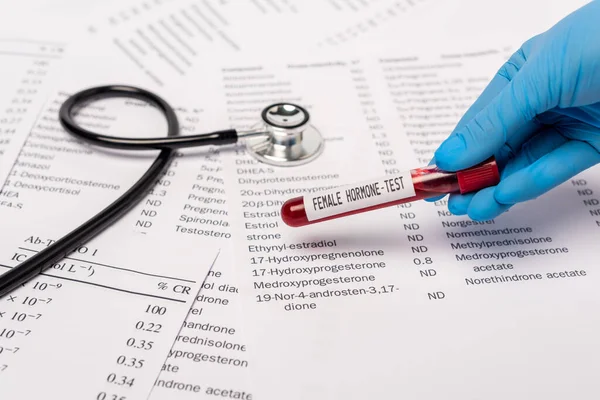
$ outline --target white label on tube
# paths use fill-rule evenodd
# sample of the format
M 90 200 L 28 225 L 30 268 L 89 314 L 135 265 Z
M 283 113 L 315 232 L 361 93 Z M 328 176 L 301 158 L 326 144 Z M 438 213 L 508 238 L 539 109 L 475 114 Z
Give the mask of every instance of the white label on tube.
M 308 221 L 312 221 L 385 203 L 415 196 L 415 192 L 410 171 L 407 171 L 402 173 L 371 180 L 355 184 L 342 186 L 322 192 L 304 196 L 303 200 Z

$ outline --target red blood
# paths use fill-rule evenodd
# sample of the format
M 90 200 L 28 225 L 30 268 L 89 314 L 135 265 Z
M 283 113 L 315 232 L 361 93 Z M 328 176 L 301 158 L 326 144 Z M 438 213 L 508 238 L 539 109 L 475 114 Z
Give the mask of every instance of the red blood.
M 304 205 L 303 197 L 297 197 L 284 202 L 281 211 L 282 220 L 289 226 L 298 227 L 369 211 L 438 196 L 451 193 L 469 193 L 487 187 L 495 185 L 499 182 L 500 178 L 497 165 L 495 159 L 491 158 L 483 163 L 465 170 L 454 172 L 441 171 L 437 166 L 428 166 L 410 171 L 415 191 L 415 196 L 338 214 L 312 221 L 308 221 Z

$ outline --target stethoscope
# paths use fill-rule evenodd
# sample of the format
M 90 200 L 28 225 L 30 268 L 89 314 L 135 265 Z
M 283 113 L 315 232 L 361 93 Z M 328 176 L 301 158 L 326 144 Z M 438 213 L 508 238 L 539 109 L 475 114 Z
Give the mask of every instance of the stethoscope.
M 308 111 L 303 107 L 290 103 L 279 103 L 270 105 L 263 109 L 260 121 L 248 131 L 231 129 L 201 134 L 180 136 L 179 123 L 174 109 L 162 98 L 151 92 L 137 87 L 118 85 L 109 85 L 90 88 L 71 95 L 61 106 L 59 113 L 60 123 L 70 134 L 91 144 L 102 147 L 125 150 L 160 150 L 159 154 L 141 177 L 123 194 L 111 204 L 74 230 L 52 244 L 0 276 L 0 298 L 67 255 L 74 249 L 90 240 L 122 217 L 145 196 L 168 166 L 177 149 L 193 147 L 231 145 L 243 140 L 248 153 L 258 161 L 271 165 L 283 167 L 303 165 L 315 159 L 323 152 L 324 141 L 319 131 L 311 125 Z M 125 97 L 137 99 L 154 105 L 162 112 L 167 124 L 167 135 L 161 138 L 133 138 L 109 136 L 87 130 L 75 122 L 75 114 L 77 110 L 92 101 L 118 97 Z

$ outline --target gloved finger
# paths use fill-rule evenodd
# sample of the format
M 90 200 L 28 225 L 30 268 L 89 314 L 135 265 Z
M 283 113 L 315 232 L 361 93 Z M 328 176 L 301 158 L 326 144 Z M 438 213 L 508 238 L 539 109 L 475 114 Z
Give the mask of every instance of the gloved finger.
M 502 91 L 509 82 L 509 80 L 503 74 L 496 74 L 471 106 L 466 111 L 458 122 L 450 135 L 444 142 L 448 141 L 450 139 L 455 135 L 457 131 L 464 129 L 465 125 L 469 122 L 482 110 Z M 435 154 L 430 163 L 430 164 L 437 164 Z
M 472 105 L 468 108 L 456 125 L 453 131 L 454 132 L 463 128 L 469 122 L 495 98 L 506 86 L 510 82 L 504 74 L 496 74 L 491 80 Z
M 508 176 L 498 184 L 494 193 L 495 200 L 501 204 L 510 205 L 536 198 L 545 193 L 583 171 L 600 162 L 600 153 L 588 143 L 580 141 L 568 141 L 523 169 L 519 170 Z
M 459 130 L 465 126 L 475 115 L 488 105 L 491 100 L 508 84 L 509 80 L 504 75 L 496 74 L 472 105 L 468 109 L 455 126 L 454 131 Z M 440 200 L 447 195 L 441 195 L 443 196 L 438 196 L 424 200 L 428 202 L 435 202 Z M 436 164 L 436 158 L 434 156 L 428 165 L 432 165 Z
M 527 142 L 544 128 L 536 119 L 522 128 L 517 130 L 495 154 L 496 160 L 501 171 L 505 168 L 507 164 L 519 154 L 522 147 Z
M 503 204 L 498 202 L 495 198 L 495 193 L 496 187 L 488 187 L 477 192 L 473 195 L 466 212 L 470 219 L 477 221 L 482 221 L 494 219 L 509 209 L 513 204 Z
M 527 157 L 532 155 L 527 146 L 530 140 L 531 133 L 525 134 L 518 134 L 512 138 L 511 143 L 506 143 L 500 150 L 496 156 L 501 172 L 502 177 L 515 171 L 516 169 L 524 167 L 523 162 L 523 154 Z M 536 148 L 531 152 L 540 154 L 537 158 L 564 143 L 567 139 L 551 128 L 538 130 L 539 134 L 535 135 L 540 143 L 534 146 Z M 466 195 L 454 194 L 449 198 L 448 208 L 454 215 L 463 215 L 467 214 L 467 209 L 472 197 L 462 197 Z M 440 200 L 446 196 L 443 195 L 424 200 L 428 202 L 435 202 Z M 512 160 L 520 156 L 519 160 L 515 162 Z M 429 164 L 435 163 L 435 156 Z M 553 137 L 548 137 L 549 133 Z M 523 145 L 525 150 L 523 153 Z M 527 165 L 534 161 L 532 160 Z
M 448 211 L 455 215 L 463 215 L 467 214 L 468 207 L 475 193 L 470 193 L 466 194 L 454 194 L 450 195 L 448 202 Z
M 547 74 L 545 66 L 540 62 L 531 60 L 523 64 L 514 77 L 486 107 L 479 112 L 463 127 L 452 134 L 435 152 L 436 161 L 440 168 L 453 171 L 470 167 L 494 155 L 502 148 L 504 144 L 517 137 L 525 138 L 539 129 L 539 125 L 535 122 L 534 117 L 547 110 L 549 106 L 547 84 L 544 80 Z
M 476 100 L 464 114 L 456 125 L 453 132 L 448 139 L 462 129 L 481 111 L 486 108 L 491 101 L 507 86 L 510 81 L 509 77 L 517 72 L 525 60 L 522 52 L 516 52 L 505 64 L 492 79 Z M 510 142 L 501 148 L 497 156 L 497 160 L 501 168 L 516 154 L 514 149 L 519 148 L 539 126 L 536 122 L 532 126 L 517 132 Z M 446 196 L 443 195 L 424 200 L 430 202 L 435 202 L 440 200 Z M 468 205 L 464 199 L 459 207 L 457 202 L 457 212 L 462 209 L 463 204 Z M 435 155 L 430 162 L 429 165 L 437 164 Z M 463 195 L 452 195 L 449 200 L 461 198 L 459 197 Z
M 543 156 L 559 147 L 568 141 L 569 139 L 564 136 L 554 127 L 548 127 L 541 130 L 527 142 L 524 144 L 516 155 L 505 167 L 501 173 L 501 181 L 516 172 L 532 164 Z
M 538 122 L 534 120 L 529 124 L 522 128 L 515 131 L 514 133 L 500 149 L 495 154 L 499 168 L 502 169 L 517 153 L 520 148 L 541 126 Z M 457 125 L 454 132 L 458 133 L 462 129 L 464 129 L 465 125 L 474 118 L 476 114 L 486 107 L 489 103 L 509 82 L 505 74 L 497 74 L 479 99 L 475 102 Z
M 525 54 L 530 52 L 538 37 L 533 37 L 521 45 L 520 49 L 511 55 L 511 56 L 500 68 L 477 99 L 471 106 L 459 121 L 455 127 L 454 132 L 458 131 L 474 118 L 479 112 L 486 108 L 493 99 L 501 92 L 502 92 L 512 79 L 519 71 L 527 61 Z
M 568 140 L 555 129 L 551 127 L 542 130 L 522 146 L 520 151 L 517 154 L 506 166 L 500 175 L 502 180 L 513 173 L 530 165 L 538 159 L 563 144 Z M 457 215 L 472 215 L 476 218 L 485 220 L 494 218 L 507 210 L 509 206 L 498 203 L 492 194 L 487 191 L 482 195 L 475 197 L 475 193 L 463 195 L 451 195 L 448 206 L 450 212 Z
M 472 220 L 480 221 L 489 220 L 495 218 L 508 210 L 513 205 L 506 205 L 498 203 L 494 197 L 494 187 L 488 187 L 490 188 L 485 188 L 475 193 L 451 195 L 449 201 L 448 208 L 451 213 L 455 215 L 468 215 Z

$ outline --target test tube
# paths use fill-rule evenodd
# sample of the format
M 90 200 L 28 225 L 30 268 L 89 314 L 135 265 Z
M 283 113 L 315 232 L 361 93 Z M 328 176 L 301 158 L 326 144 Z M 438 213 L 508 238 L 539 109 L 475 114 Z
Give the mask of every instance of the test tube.
M 342 186 L 322 192 L 318 192 L 290 199 L 284 203 L 281 209 L 281 218 L 288 226 L 299 227 L 401 204 L 452 193 L 467 193 L 476 191 L 499 183 L 500 177 L 496 161 L 493 157 L 471 168 L 453 172 L 444 171 L 433 165 L 410 170 L 399 174 L 391 175 L 354 184 Z

